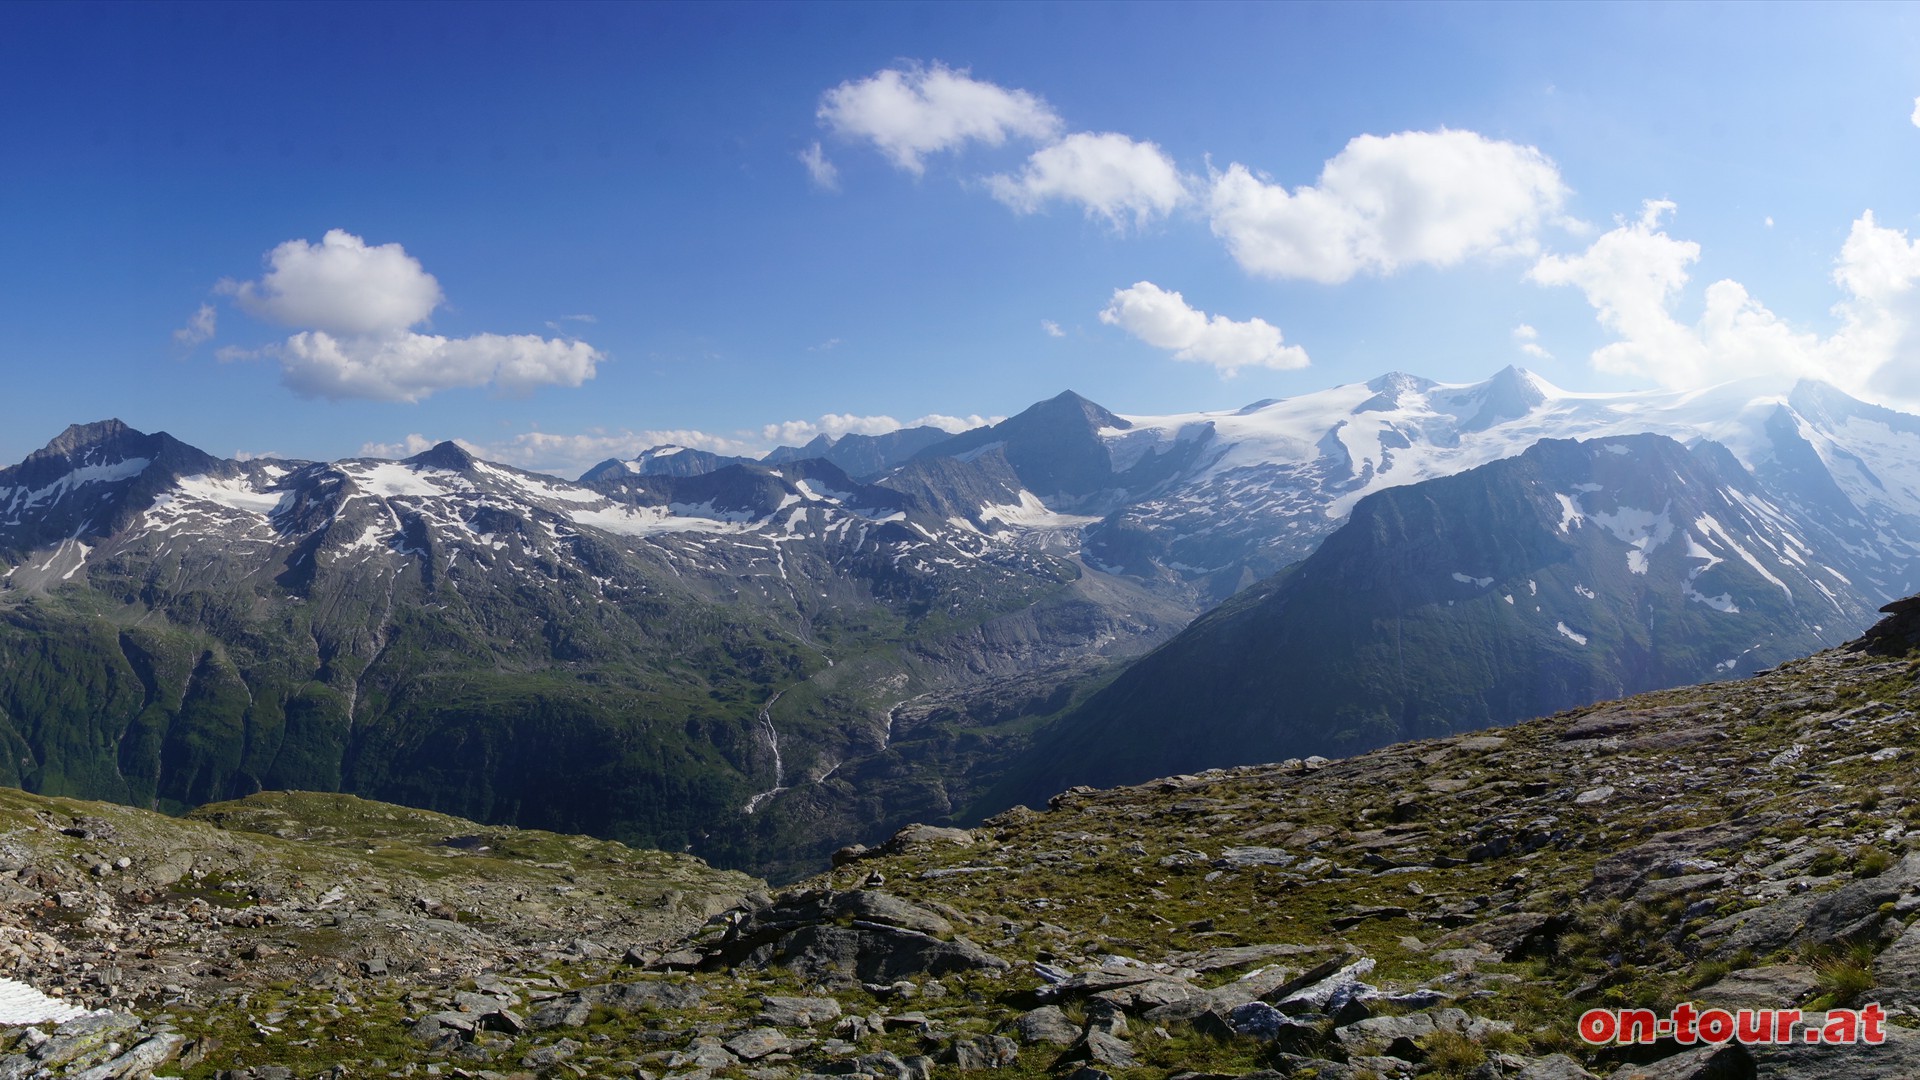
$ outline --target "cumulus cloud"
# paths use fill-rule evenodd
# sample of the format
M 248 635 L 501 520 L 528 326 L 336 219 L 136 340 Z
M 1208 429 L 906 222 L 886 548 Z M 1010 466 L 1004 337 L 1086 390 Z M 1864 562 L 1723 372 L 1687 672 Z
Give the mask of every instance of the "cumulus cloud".
M 957 432 L 997 422 L 1000 418 L 986 418 L 976 415 L 965 417 L 930 414 L 904 423 L 888 415 L 825 414 L 816 420 L 792 420 L 765 425 L 760 432 L 766 441 L 783 445 L 801 445 L 821 435 L 826 435 L 835 440 L 849 434 L 878 435 L 906 428 L 929 426 L 952 432 Z
M 869 141 L 899 168 L 920 175 L 926 155 L 956 148 L 975 141 L 998 147 L 1012 135 L 1044 141 L 1060 130 L 1061 120 L 1041 98 L 1028 92 L 973 79 L 968 69 L 953 69 L 937 62 L 930 66 L 912 65 L 881 70 L 869 78 L 844 82 L 823 95 L 817 111 L 818 120 L 839 136 Z
M 1307 367 L 1310 361 L 1304 348 L 1282 344 L 1281 330 L 1258 318 L 1238 322 L 1219 315 L 1210 316 L 1188 305 L 1180 293 L 1164 290 L 1151 282 L 1141 281 L 1126 289 L 1116 289 L 1108 306 L 1098 314 L 1102 322 L 1117 326 L 1150 346 L 1173 351 L 1176 360 L 1211 364 L 1228 378 L 1244 367 L 1292 369 Z
M 318 330 L 298 333 L 276 348 L 287 386 L 304 395 L 337 400 L 357 398 L 386 401 L 418 402 L 438 391 L 452 388 L 494 386 L 508 393 L 525 394 L 542 385 L 578 386 L 593 376 L 601 354 L 585 342 L 520 335 L 481 334 L 457 339 L 414 333 L 376 337 L 337 338 Z
M 1829 344 L 1825 366 L 1842 386 L 1920 412 L 1920 239 L 1910 240 L 1904 231 L 1878 225 L 1869 210 L 1854 222 L 1837 260 L 1833 277 L 1846 296 L 1834 309 L 1843 324 Z
M 186 326 L 173 331 L 173 338 L 177 344 L 190 349 L 212 338 L 216 332 L 217 324 L 217 312 L 213 305 L 202 303 L 189 319 Z
M 543 385 L 578 386 L 593 376 L 603 354 L 578 339 L 484 333 L 460 339 L 414 332 L 444 300 L 439 282 L 397 243 L 373 246 L 344 230 L 333 229 L 316 246 L 298 238 L 278 245 L 266 256 L 268 271 L 259 281 L 223 280 L 215 287 L 254 317 L 301 329 L 282 343 L 254 350 L 223 349 L 220 359 L 278 358 L 286 385 L 305 396 L 416 402 L 447 388 L 492 386 L 509 393 L 524 393 Z M 591 316 L 566 316 L 566 320 L 593 322 Z
M 1913 111 L 1910 117 L 1911 122 L 1917 127 L 1920 127 L 1920 97 L 1916 97 Z
M 1411 265 L 1452 266 L 1472 257 L 1513 252 L 1530 254 L 1538 250 L 1537 231 L 1558 218 L 1568 191 L 1555 164 L 1536 148 L 1487 138 L 1471 131 L 1444 130 L 1357 137 L 1325 164 L 1316 184 L 1289 191 L 1236 163 L 1212 175 L 1208 199 L 1212 229 L 1243 268 L 1255 274 L 1339 283 L 1363 273 L 1387 275 Z
M 839 191 L 837 167 L 825 157 L 821 143 L 816 141 L 799 153 L 798 158 L 805 167 L 814 186 L 823 191 Z
M 1911 408 L 1920 403 L 1920 246 L 1900 230 L 1879 226 L 1870 210 L 1854 222 L 1831 275 L 1844 296 L 1832 309 L 1841 324 L 1831 337 L 1795 328 L 1729 278 L 1706 286 L 1700 318 L 1688 325 L 1674 313 L 1700 251 L 1699 244 L 1671 237 L 1663 220 L 1676 209 L 1671 201 L 1651 200 L 1637 219 L 1621 222 L 1578 255 L 1542 257 L 1529 272 L 1529 279 L 1544 285 L 1569 285 L 1582 290 L 1601 324 L 1618 339 L 1593 352 L 1591 361 L 1599 370 L 1642 377 L 1673 387 L 1694 387 L 1749 376 L 1821 378 L 1857 395 Z
M 418 433 L 409 433 L 399 440 L 392 442 L 367 442 L 362 444 L 358 453 L 360 457 L 399 459 L 413 456 L 424 452 L 437 444 L 437 440 L 430 439 Z M 454 440 L 472 451 L 472 447 L 463 440 Z
M 1065 333 L 1058 323 L 1052 320 L 1043 319 L 1040 324 L 1043 331 L 1047 336 L 1054 338 L 1061 338 L 1065 336 Z
M 1080 202 L 1089 217 L 1099 217 L 1115 228 L 1123 228 L 1130 218 L 1136 229 L 1167 214 L 1188 198 L 1186 183 L 1170 158 L 1154 143 L 1137 141 L 1118 133 L 1075 133 L 1032 153 L 1019 176 L 995 175 L 986 180 L 992 196 L 1021 213 L 1033 213 L 1050 201 Z
M 1521 352 L 1536 359 L 1549 360 L 1553 359 L 1552 354 L 1538 343 L 1538 330 L 1529 324 L 1521 323 L 1512 330 L 1512 337 Z
M 402 331 L 426 320 L 444 298 L 437 280 L 397 243 L 369 246 L 359 237 L 333 228 L 317 246 L 299 238 L 277 245 L 266 257 L 269 270 L 259 281 L 222 280 L 215 288 L 230 295 L 244 312 L 264 320 L 341 335 L 368 335 Z

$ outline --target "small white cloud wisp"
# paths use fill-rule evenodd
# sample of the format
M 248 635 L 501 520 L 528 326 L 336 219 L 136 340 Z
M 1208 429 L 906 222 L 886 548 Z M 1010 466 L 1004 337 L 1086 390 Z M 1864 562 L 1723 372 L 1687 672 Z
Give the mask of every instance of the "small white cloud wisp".
M 172 336 L 175 342 L 184 348 L 191 349 L 212 338 L 217 331 L 217 310 L 210 304 L 202 303 L 188 320 L 187 325 L 174 331 Z
M 1539 335 L 1537 329 L 1529 324 L 1523 323 L 1518 325 L 1512 330 L 1511 335 L 1516 345 L 1523 354 L 1536 359 L 1549 360 L 1553 358 L 1551 353 L 1538 343 Z

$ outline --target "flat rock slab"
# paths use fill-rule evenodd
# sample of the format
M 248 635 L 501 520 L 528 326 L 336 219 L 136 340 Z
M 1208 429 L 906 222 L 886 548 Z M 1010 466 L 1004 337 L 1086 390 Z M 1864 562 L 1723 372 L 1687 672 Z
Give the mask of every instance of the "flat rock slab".
M 789 997 L 773 996 L 764 999 L 762 1009 L 756 1019 L 758 1023 L 778 1027 L 808 1027 L 839 1019 L 843 1011 L 836 999 L 824 997 Z
M 1812 968 L 1795 964 L 1779 964 L 1737 971 L 1696 992 L 1700 1000 L 1708 1005 L 1730 1008 L 1783 1008 L 1799 1005 L 1811 997 L 1817 986 L 1818 975 Z
M 1852 1080 L 1912 1080 L 1920 1075 L 1920 1034 L 1888 1024 L 1886 1041 L 1879 1045 L 1854 1044 L 1850 1045 L 1793 1043 L 1752 1047 L 1755 1075 L 1762 1080 L 1800 1080 L 1810 1077 Z M 1823 1022 L 1825 1014 L 1811 1012 L 1796 1033 Z

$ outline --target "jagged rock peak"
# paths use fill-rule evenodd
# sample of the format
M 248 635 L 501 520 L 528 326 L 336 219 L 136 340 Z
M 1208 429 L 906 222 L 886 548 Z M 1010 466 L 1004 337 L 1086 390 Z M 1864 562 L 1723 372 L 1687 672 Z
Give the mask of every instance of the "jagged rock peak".
M 404 460 L 405 464 L 421 467 L 444 469 L 456 471 L 466 471 L 474 465 L 476 460 L 469 452 L 451 440 L 443 440 L 427 450 Z
M 59 457 L 68 456 L 83 449 L 123 438 L 145 438 L 146 434 L 132 428 L 116 417 L 85 424 L 71 424 L 59 435 L 29 457 L 29 461 L 47 457 Z

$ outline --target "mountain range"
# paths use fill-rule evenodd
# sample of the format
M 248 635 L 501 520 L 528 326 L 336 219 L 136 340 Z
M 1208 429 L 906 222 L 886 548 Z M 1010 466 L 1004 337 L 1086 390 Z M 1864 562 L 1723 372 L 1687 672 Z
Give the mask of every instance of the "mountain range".
M 1779 391 L 1742 383 L 1694 393 L 1577 394 L 1512 367 L 1481 383 L 1452 386 L 1401 374 L 1221 413 L 1127 417 L 1068 392 L 994 425 L 955 435 L 928 429 L 820 440 L 749 461 L 663 447 L 567 481 L 479 460 L 450 442 L 403 461 L 229 461 L 116 422 L 73 426 L 0 478 L 0 779 L 33 790 L 177 810 L 266 788 L 340 789 L 487 821 L 602 834 L 781 876 L 804 872 L 836 844 L 881 834 L 906 820 L 982 814 L 1060 786 L 1289 755 L 1356 752 L 1407 736 L 1459 731 L 1658 686 L 1740 674 L 1857 634 L 1884 598 L 1914 591 L 1920 532 L 1920 419 L 1864 404 L 1814 382 Z

